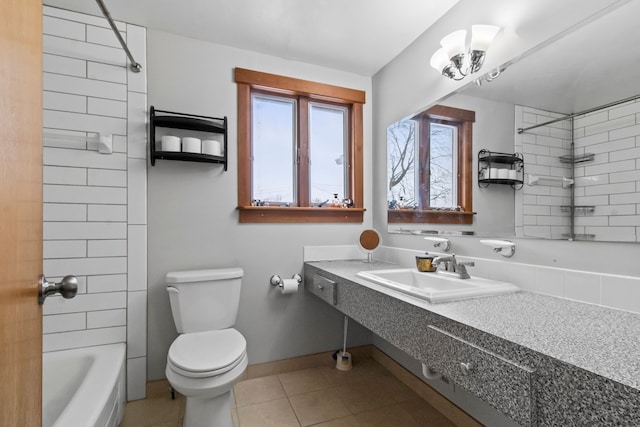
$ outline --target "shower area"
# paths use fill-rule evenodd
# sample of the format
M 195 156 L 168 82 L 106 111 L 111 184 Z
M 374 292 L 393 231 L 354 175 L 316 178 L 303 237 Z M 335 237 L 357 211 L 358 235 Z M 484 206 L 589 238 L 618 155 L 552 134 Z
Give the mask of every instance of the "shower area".
M 515 109 L 516 121 L 515 152 L 523 153 L 527 167 L 524 188 L 516 193 L 516 236 L 554 239 L 638 242 L 640 234 L 640 95 L 631 97 L 568 115 L 517 105 Z
M 102 2 L 98 0 L 94 15 L 44 5 L 42 9 L 43 125 L 42 133 L 43 175 L 43 269 L 49 279 L 54 280 L 73 273 L 78 279 L 78 293 L 74 299 L 48 298 L 43 307 L 43 330 L 42 347 L 45 354 L 78 349 L 98 348 L 126 343 L 126 358 L 123 365 L 127 380 L 126 396 L 128 400 L 145 398 L 147 373 L 147 191 L 147 117 L 146 28 L 111 19 Z M 44 408 L 57 394 L 45 391 Z M 100 407 L 98 401 L 92 401 L 92 408 Z M 76 421 L 84 426 L 92 423 Z

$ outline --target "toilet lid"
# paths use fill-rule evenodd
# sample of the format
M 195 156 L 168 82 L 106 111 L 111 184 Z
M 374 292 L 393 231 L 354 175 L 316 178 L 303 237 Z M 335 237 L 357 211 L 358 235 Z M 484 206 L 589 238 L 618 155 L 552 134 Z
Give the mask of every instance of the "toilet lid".
M 228 329 L 182 334 L 172 343 L 168 353 L 168 359 L 171 365 L 186 374 L 190 373 L 197 377 L 217 375 L 225 372 L 238 365 L 246 351 L 246 340 L 237 330 L 230 328 Z

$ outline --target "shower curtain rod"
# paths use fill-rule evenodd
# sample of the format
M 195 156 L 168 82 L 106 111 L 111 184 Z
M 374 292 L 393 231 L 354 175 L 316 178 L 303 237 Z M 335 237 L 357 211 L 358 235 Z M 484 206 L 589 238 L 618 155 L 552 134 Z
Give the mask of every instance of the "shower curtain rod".
M 516 133 L 520 134 L 526 131 L 558 122 L 561 121 L 579 116 L 610 107 L 638 99 L 640 99 L 640 95 L 635 95 L 630 97 L 592 108 L 575 113 L 569 114 L 562 117 L 538 124 L 525 128 L 518 128 Z
M 112 18 L 107 8 L 102 0 L 96 0 L 96 1 L 102 12 L 104 16 L 107 20 L 122 47 L 128 57 L 130 61 L 130 70 L 137 73 L 140 72 L 142 67 L 139 63 L 135 61 L 128 47 L 123 39 Z

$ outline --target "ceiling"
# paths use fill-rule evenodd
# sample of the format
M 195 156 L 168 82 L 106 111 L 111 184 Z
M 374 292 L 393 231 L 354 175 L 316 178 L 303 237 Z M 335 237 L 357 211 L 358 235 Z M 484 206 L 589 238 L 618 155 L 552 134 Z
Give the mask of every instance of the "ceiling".
M 459 0 L 268 0 L 103 0 L 113 18 L 153 29 L 296 61 L 304 62 L 367 76 L 373 75 L 403 50 L 453 6 Z M 45 0 L 47 5 L 95 15 L 101 15 L 98 5 L 93 0 Z

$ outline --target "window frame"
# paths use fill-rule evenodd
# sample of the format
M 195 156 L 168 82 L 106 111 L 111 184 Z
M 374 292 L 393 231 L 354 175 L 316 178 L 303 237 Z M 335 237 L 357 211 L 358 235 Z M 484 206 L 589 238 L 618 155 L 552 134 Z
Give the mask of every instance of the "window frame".
M 365 92 L 357 90 L 239 68 L 235 68 L 234 76 L 237 87 L 238 105 L 238 200 L 239 222 L 244 223 L 254 223 L 327 222 L 362 222 L 364 213 L 363 200 L 363 105 L 365 101 Z M 251 161 L 252 157 L 251 128 L 251 92 L 257 92 L 279 96 L 292 96 L 298 98 L 299 122 L 297 126 L 298 132 L 299 159 L 297 167 L 298 187 L 298 206 L 251 206 L 252 172 Z M 349 111 L 348 152 L 347 186 L 354 204 L 351 208 L 312 207 L 309 200 L 308 145 L 307 137 L 302 135 L 308 135 L 308 112 L 310 100 L 347 106 Z
M 460 130 L 460 123 L 447 120 L 428 118 L 421 118 L 420 129 L 425 129 L 420 135 L 420 143 L 418 149 L 418 156 L 415 158 L 426 159 L 420 163 L 426 166 L 420 169 L 428 173 L 418 173 L 419 189 L 419 204 L 418 209 L 427 210 L 435 210 L 439 208 L 431 205 L 432 176 L 431 169 L 431 133 L 433 124 L 451 127 L 455 129 L 453 153 L 454 171 L 456 184 L 458 183 L 458 179 L 460 140 L 459 134 Z M 459 203 L 458 190 L 460 185 L 455 185 L 454 192 L 456 199 L 456 203 Z
M 430 123 L 435 122 L 458 127 L 457 186 L 457 200 L 461 210 L 459 211 L 423 208 L 421 206 L 417 209 L 388 209 L 388 223 L 425 223 L 448 224 L 472 224 L 474 214 L 472 204 L 472 160 L 473 154 L 472 125 L 475 120 L 475 112 L 447 106 L 436 105 L 413 117 L 418 123 L 418 131 L 420 136 L 418 153 L 419 183 L 420 203 L 429 203 L 428 193 L 429 179 L 429 152 L 428 147 L 430 135 Z
M 298 101 L 297 97 L 289 96 L 285 96 L 281 94 L 277 94 L 277 95 L 263 91 L 252 91 L 251 96 L 251 104 L 250 108 L 253 108 L 253 102 L 255 98 L 269 99 L 278 101 L 287 100 L 291 102 L 292 106 L 292 132 L 293 144 L 291 147 L 291 152 L 292 160 L 294 160 L 297 152 L 297 146 L 295 146 L 295 141 L 297 140 L 299 131 L 297 118 L 298 110 Z M 294 175 L 291 190 L 293 199 L 292 203 L 297 203 L 299 195 L 299 190 L 298 169 L 296 165 L 296 170 L 291 170 L 292 174 Z M 271 200 L 262 199 L 268 202 L 272 202 Z M 251 141 L 252 147 L 253 145 L 253 141 Z M 253 189 L 249 190 L 253 193 Z
M 312 153 L 314 144 L 311 138 L 312 119 L 311 121 L 312 109 L 314 105 L 318 108 L 322 108 L 329 109 L 329 107 L 335 110 L 342 110 L 344 122 L 347 124 L 343 129 L 343 148 L 342 152 L 343 160 L 343 164 L 348 165 L 350 156 L 350 132 L 351 126 L 350 105 L 340 104 L 325 101 L 320 103 L 318 100 L 310 99 L 308 104 L 308 108 L 306 112 L 306 116 L 309 126 L 309 136 L 308 140 L 309 144 L 307 150 L 310 157 Z M 350 167 L 343 167 L 342 175 L 343 185 L 342 192 L 338 192 L 339 195 L 343 193 L 345 198 L 350 198 L 352 191 L 349 177 Z M 310 199 L 312 195 L 312 177 L 313 165 L 311 157 L 309 159 L 307 175 L 309 179 L 308 186 Z M 309 200 L 309 206 L 314 206 L 313 202 Z

